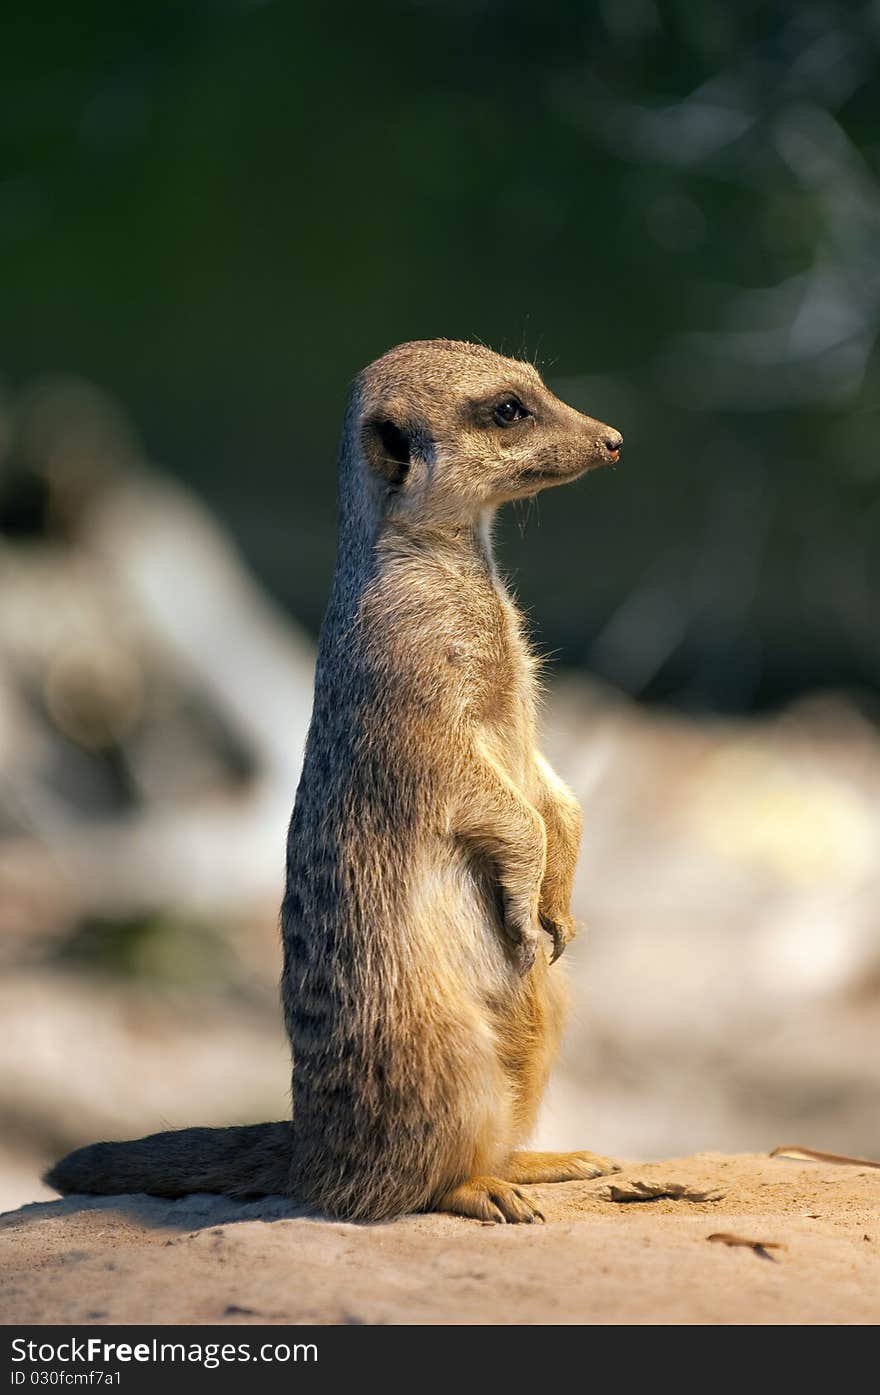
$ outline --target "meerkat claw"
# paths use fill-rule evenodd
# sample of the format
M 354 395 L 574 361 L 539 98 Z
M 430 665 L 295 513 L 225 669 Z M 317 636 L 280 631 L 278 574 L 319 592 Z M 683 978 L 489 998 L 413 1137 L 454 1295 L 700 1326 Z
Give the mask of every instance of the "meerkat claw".
M 574 929 L 557 920 L 542 916 L 541 921 L 543 929 L 552 941 L 553 947 L 549 962 L 552 965 L 560 958 L 574 934 Z
M 550 958 L 550 965 L 554 964 L 561 956 L 567 945 L 567 939 L 564 934 L 558 926 L 554 925 L 548 930 L 553 942 L 553 949 Z

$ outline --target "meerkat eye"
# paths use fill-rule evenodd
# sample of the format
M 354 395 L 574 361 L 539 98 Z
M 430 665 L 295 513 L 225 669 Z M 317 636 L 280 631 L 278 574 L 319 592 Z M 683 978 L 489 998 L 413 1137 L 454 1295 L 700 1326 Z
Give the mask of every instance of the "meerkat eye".
M 519 399 L 513 396 L 508 396 L 495 406 L 493 413 L 493 421 L 500 426 L 507 426 L 532 415 Z

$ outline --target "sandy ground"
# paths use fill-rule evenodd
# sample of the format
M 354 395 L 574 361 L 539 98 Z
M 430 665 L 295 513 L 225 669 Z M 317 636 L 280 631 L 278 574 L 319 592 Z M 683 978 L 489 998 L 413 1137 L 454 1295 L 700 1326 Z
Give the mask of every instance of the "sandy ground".
M 200 1195 L 172 1203 L 141 1197 L 66 1200 L 29 1205 L 0 1218 L 0 1309 L 5 1323 L 173 1323 L 564 1324 L 863 1324 L 880 1322 L 880 1170 L 747 1155 L 700 1154 L 689 1158 L 625 1166 L 611 1181 L 625 1192 L 641 1182 L 701 1193 L 721 1191 L 719 1200 L 660 1199 L 628 1202 L 611 1200 L 608 1180 L 529 1188 L 547 1217 L 544 1226 L 491 1226 L 437 1215 L 408 1217 L 391 1224 L 356 1226 L 309 1217 L 280 1199 L 245 1205 Z M 764 1252 L 709 1240 L 720 1232 L 767 1244 Z

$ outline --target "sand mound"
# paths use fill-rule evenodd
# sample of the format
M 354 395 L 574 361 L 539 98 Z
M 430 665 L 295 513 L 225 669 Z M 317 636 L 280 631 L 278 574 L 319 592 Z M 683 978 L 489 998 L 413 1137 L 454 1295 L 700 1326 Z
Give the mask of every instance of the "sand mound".
M 608 1179 L 532 1188 L 548 1223 L 534 1226 L 491 1226 L 437 1215 L 409 1217 L 391 1224 L 359 1226 L 310 1217 L 279 1198 L 246 1205 L 200 1195 L 171 1203 L 145 1197 L 79 1198 L 33 1204 L 0 1218 L 0 1300 L 5 1322 L 59 1323 L 536 1323 L 875 1323 L 880 1321 L 880 1170 L 743 1155 L 700 1154 L 690 1158 L 626 1166 L 612 1181 L 619 1193 L 684 1192 L 648 1200 L 612 1201 Z M 709 1239 L 719 1234 L 767 1245 L 763 1250 Z M 718 1192 L 718 1200 L 689 1200 Z

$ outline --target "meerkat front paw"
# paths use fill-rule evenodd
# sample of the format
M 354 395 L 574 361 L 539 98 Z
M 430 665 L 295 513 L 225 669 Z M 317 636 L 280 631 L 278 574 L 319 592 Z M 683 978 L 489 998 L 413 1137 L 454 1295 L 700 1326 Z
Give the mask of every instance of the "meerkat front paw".
M 503 925 L 505 934 L 509 942 L 514 961 L 521 976 L 525 976 L 534 965 L 539 943 L 539 923 L 534 905 L 510 898 L 506 901 Z
M 540 914 L 540 920 L 543 930 L 551 937 L 553 944 L 553 949 L 550 959 L 551 964 L 556 962 L 564 951 L 568 944 L 575 936 L 579 928 L 577 923 L 571 916 L 561 913 L 552 914 L 542 910 Z

